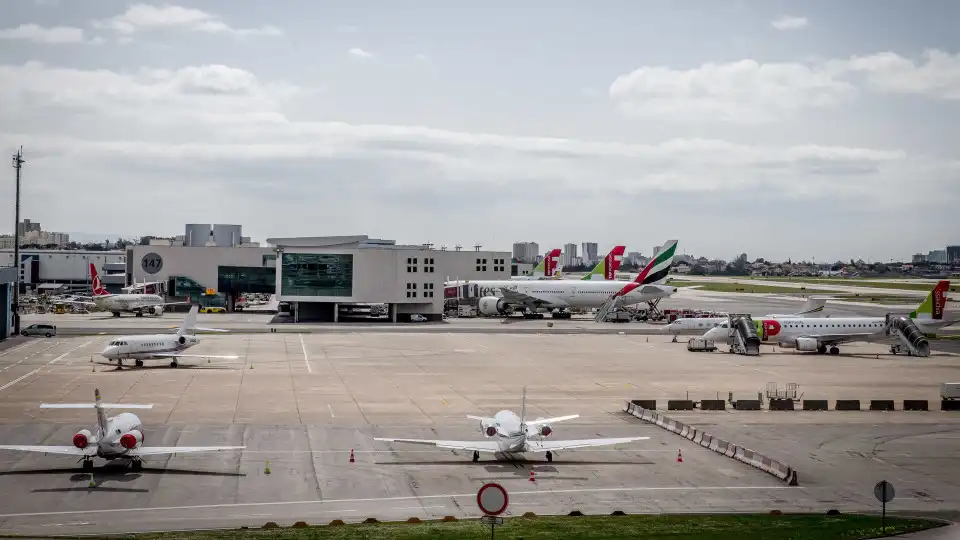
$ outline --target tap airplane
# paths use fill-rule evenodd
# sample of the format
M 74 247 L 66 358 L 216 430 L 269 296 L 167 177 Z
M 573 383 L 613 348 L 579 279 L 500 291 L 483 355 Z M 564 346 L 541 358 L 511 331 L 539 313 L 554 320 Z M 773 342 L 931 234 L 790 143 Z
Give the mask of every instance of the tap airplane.
M 544 258 L 533 270 L 530 275 L 524 276 L 512 276 L 511 280 L 528 280 L 549 279 L 554 278 L 559 275 L 559 263 L 561 256 L 561 249 L 555 248 L 546 254 Z
M 794 348 L 799 351 L 839 354 L 838 344 L 861 341 L 887 341 L 892 338 L 891 325 L 901 325 L 911 320 L 920 333 L 929 333 L 957 321 L 943 319 L 945 293 L 949 287 L 949 280 L 939 282 L 920 306 L 913 312 L 906 316 L 889 315 L 885 317 L 802 318 L 796 317 L 772 317 L 754 321 L 757 336 L 764 342 L 774 341 L 784 348 Z M 728 321 L 705 332 L 703 338 L 729 344 L 731 339 Z M 891 347 L 891 352 L 898 353 L 903 347 L 896 344 Z
M 553 452 L 573 449 L 614 445 L 649 439 L 649 437 L 602 438 L 573 440 L 545 441 L 553 432 L 552 423 L 578 418 L 579 414 L 549 418 L 538 418 L 534 420 L 527 420 L 525 415 L 526 388 L 524 386 L 519 417 L 511 410 L 501 410 L 492 417 L 466 416 L 480 422 L 480 430 L 489 440 L 479 441 L 427 440 L 417 439 L 385 438 L 375 438 L 376 441 L 406 443 L 433 446 L 446 449 L 473 451 L 472 462 L 479 462 L 480 452 L 498 454 L 508 457 L 512 454 L 528 452 L 535 453 L 544 452 L 548 462 L 553 461 Z
M 106 404 L 101 402 L 101 395 L 97 388 L 94 403 L 74 404 L 41 404 L 39 408 L 50 409 L 95 409 L 97 416 L 97 425 L 94 430 L 82 429 L 74 435 L 71 446 L 0 445 L 0 450 L 31 452 L 78 456 L 83 462 L 83 470 L 93 469 L 93 458 L 97 457 L 110 461 L 117 459 L 129 460 L 133 469 L 138 470 L 142 468 L 141 459 L 146 456 L 198 452 L 212 452 L 244 449 L 246 446 L 208 446 L 154 447 L 144 446 L 144 436 L 142 422 L 135 414 L 127 412 L 121 413 L 114 417 L 106 418 L 105 409 L 151 409 L 153 404 Z
M 100 354 L 111 361 L 115 360 L 119 369 L 123 368 L 123 359 L 134 359 L 136 367 L 143 367 L 144 360 L 159 359 L 169 359 L 171 367 L 178 368 L 178 358 L 239 359 L 234 355 L 199 355 L 185 354 L 186 350 L 198 344 L 201 340 L 196 336 L 187 333 L 196 330 L 215 332 L 225 332 L 226 330 L 199 327 L 195 326 L 199 306 L 193 305 L 176 334 L 156 334 L 123 336 L 113 339 Z
M 705 317 L 701 318 L 679 318 L 662 328 L 663 331 L 676 335 L 683 331 L 689 331 L 698 330 L 703 331 L 720 325 L 729 321 L 729 317 Z M 769 318 L 812 317 L 817 317 L 823 310 L 827 299 L 821 298 L 811 298 L 807 299 L 804 304 L 798 312 L 791 314 L 768 314 L 762 317 Z
M 133 313 L 139 318 L 145 313 L 161 316 L 166 305 L 182 305 L 191 303 L 187 301 L 177 302 L 167 302 L 158 294 L 141 294 L 137 293 L 131 294 L 111 294 L 104 288 L 94 264 L 90 263 L 90 273 L 92 280 L 93 296 L 91 301 L 77 301 L 72 303 L 81 304 L 85 306 L 95 306 L 104 311 L 111 312 L 114 317 L 119 317 L 121 313 Z
M 613 298 L 619 305 L 631 305 L 647 302 L 653 309 L 662 298 L 672 296 L 678 288 L 657 284 L 666 278 L 674 258 L 678 240 L 669 240 L 632 282 L 612 280 L 552 280 L 530 281 L 485 281 L 479 286 L 484 296 L 479 299 L 478 307 L 481 314 L 489 316 L 506 316 L 519 311 L 529 318 L 542 318 L 540 311 L 553 311 L 552 318 L 570 318 L 571 314 L 568 308 L 600 308 Z

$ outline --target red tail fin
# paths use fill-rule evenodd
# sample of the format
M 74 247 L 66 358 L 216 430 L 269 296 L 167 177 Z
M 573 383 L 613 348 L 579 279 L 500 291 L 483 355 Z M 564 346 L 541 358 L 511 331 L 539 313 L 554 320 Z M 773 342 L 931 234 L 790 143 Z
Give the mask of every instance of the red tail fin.
M 605 265 L 604 267 L 605 273 L 604 280 L 614 280 L 621 264 L 623 256 L 625 252 L 625 246 L 615 246 L 606 257 Z
M 93 296 L 106 296 L 110 294 L 103 286 L 102 282 L 99 276 L 94 264 L 90 262 L 90 273 L 92 281 Z
M 936 320 L 942 320 L 946 302 L 946 294 L 949 289 L 950 281 L 946 280 L 940 280 L 933 291 L 933 295 L 932 318 Z
M 546 277 L 553 277 L 556 272 L 557 272 L 561 255 L 561 250 L 557 248 L 550 251 L 547 255 L 544 262 L 544 272 Z

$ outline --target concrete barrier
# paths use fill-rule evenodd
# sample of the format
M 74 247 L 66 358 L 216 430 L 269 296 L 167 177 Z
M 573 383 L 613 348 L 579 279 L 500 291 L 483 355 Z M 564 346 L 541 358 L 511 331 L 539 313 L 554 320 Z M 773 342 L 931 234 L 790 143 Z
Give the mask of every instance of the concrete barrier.
M 929 404 L 928 400 L 903 400 L 903 411 L 925 411 L 929 410 Z
M 869 410 L 874 411 L 894 411 L 895 409 L 894 400 L 870 400 Z
M 694 405 L 693 401 L 689 400 L 668 400 L 668 410 L 694 410 Z
M 656 400 L 632 400 L 631 402 L 635 405 L 644 409 L 656 410 L 657 406 L 656 404 Z
M 945 400 L 941 400 L 941 411 L 960 411 L 960 400 L 947 400 L 943 399 Z
M 795 409 L 795 402 L 791 399 L 771 399 L 769 402 L 769 410 L 774 411 L 791 411 Z
M 647 423 L 654 424 L 666 430 L 684 437 L 714 452 L 736 460 L 767 473 L 785 482 L 791 486 L 799 485 L 796 471 L 786 464 L 712 435 L 681 422 L 672 420 L 661 414 L 640 408 L 633 402 L 627 401 L 623 410 Z
M 829 410 L 829 405 L 828 400 L 803 400 L 803 404 L 802 408 L 806 411 L 824 411 Z
M 701 400 L 700 405 L 701 410 L 708 411 L 721 411 L 725 410 L 725 401 L 721 400 Z
M 761 410 L 761 404 L 760 400 L 737 400 L 734 404 L 734 410 L 753 410 L 757 411 Z
M 840 411 L 859 411 L 861 407 L 860 400 L 836 400 L 835 406 L 835 410 Z

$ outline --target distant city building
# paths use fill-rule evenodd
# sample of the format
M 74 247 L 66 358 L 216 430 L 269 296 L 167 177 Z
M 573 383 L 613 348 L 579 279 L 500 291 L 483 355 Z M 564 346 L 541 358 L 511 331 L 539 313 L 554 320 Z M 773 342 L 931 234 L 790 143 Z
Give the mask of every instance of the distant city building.
M 947 246 L 946 249 L 947 262 L 954 264 L 960 263 L 960 245 L 955 245 L 953 246 Z
M 188 247 L 259 247 L 259 243 L 251 242 L 249 237 L 242 236 L 242 225 L 226 224 L 186 224 L 185 233 L 182 237 L 176 236 L 170 244 Z
M 564 244 L 561 259 L 561 266 L 565 267 L 568 266 L 574 266 L 575 264 L 573 261 L 578 258 L 577 249 L 577 245 L 573 243 Z
M 43 246 L 54 245 L 57 247 L 66 247 L 70 242 L 68 233 L 43 231 L 40 223 L 30 221 L 28 218 L 17 224 L 17 228 L 20 239 L 20 246 L 35 245 Z M 0 248 L 14 248 L 15 239 L 13 235 L 4 235 L 0 237 Z
M 540 254 L 540 250 L 539 245 L 535 242 L 517 242 L 513 244 L 513 258 L 519 262 L 530 263 L 535 262 Z
M 946 250 L 932 250 L 928 252 L 926 257 L 926 261 L 932 263 L 937 263 L 944 264 L 948 263 L 948 256 Z
M 912 256 L 912 262 L 913 264 L 922 263 L 927 261 L 927 255 L 921 253 L 917 253 Z
M 17 233 L 22 239 L 25 235 L 30 232 L 37 232 L 39 233 L 42 229 L 40 223 L 36 222 L 32 222 L 28 219 L 25 219 L 17 225 L 18 229 Z
M 581 246 L 581 254 L 584 264 L 595 264 L 599 261 L 598 252 L 598 244 L 595 242 L 583 242 Z

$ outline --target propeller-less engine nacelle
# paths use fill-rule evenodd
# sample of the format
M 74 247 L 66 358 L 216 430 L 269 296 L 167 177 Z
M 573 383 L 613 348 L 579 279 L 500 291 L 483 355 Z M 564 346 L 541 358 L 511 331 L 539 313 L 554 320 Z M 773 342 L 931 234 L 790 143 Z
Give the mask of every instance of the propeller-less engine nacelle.
M 799 337 L 794 340 L 781 342 L 780 346 L 784 348 L 793 348 L 799 351 L 808 352 L 816 351 L 819 349 L 820 345 L 819 341 L 815 338 L 805 337 Z
M 538 429 L 538 434 L 543 437 L 546 437 L 552 434 L 553 431 L 551 426 L 547 424 L 542 424 Z M 543 419 L 542 417 L 537 419 L 538 421 Z
M 478 305 L 479 312 L 484 315 L 491 316 L 507 314 L 510 306 L 504 299 L 492 296 L 480 298 Z
M 187 340 L 187 338 L 186 337 L 181 335 L 181 336 L 178 337 L 178 343 L 181 345 L 185 344 Z
M 92 434 L 88 429 L 83 429 L 76 433 L 73 438 L 73 445 L 78 448 L 82 449 L 86 448 L 92 439 Z
M 141 431 L 137 430 L 131 430 L 120 437 L 120 443 L 122 447 L 129 450 L 135 448 L 141 444 L 143 440 L 143 435 Z
M 481 431 L 487 438 L 497 435 L 497 429 L 495 423 L 488 423 L 484 421 L 481 421 Z

